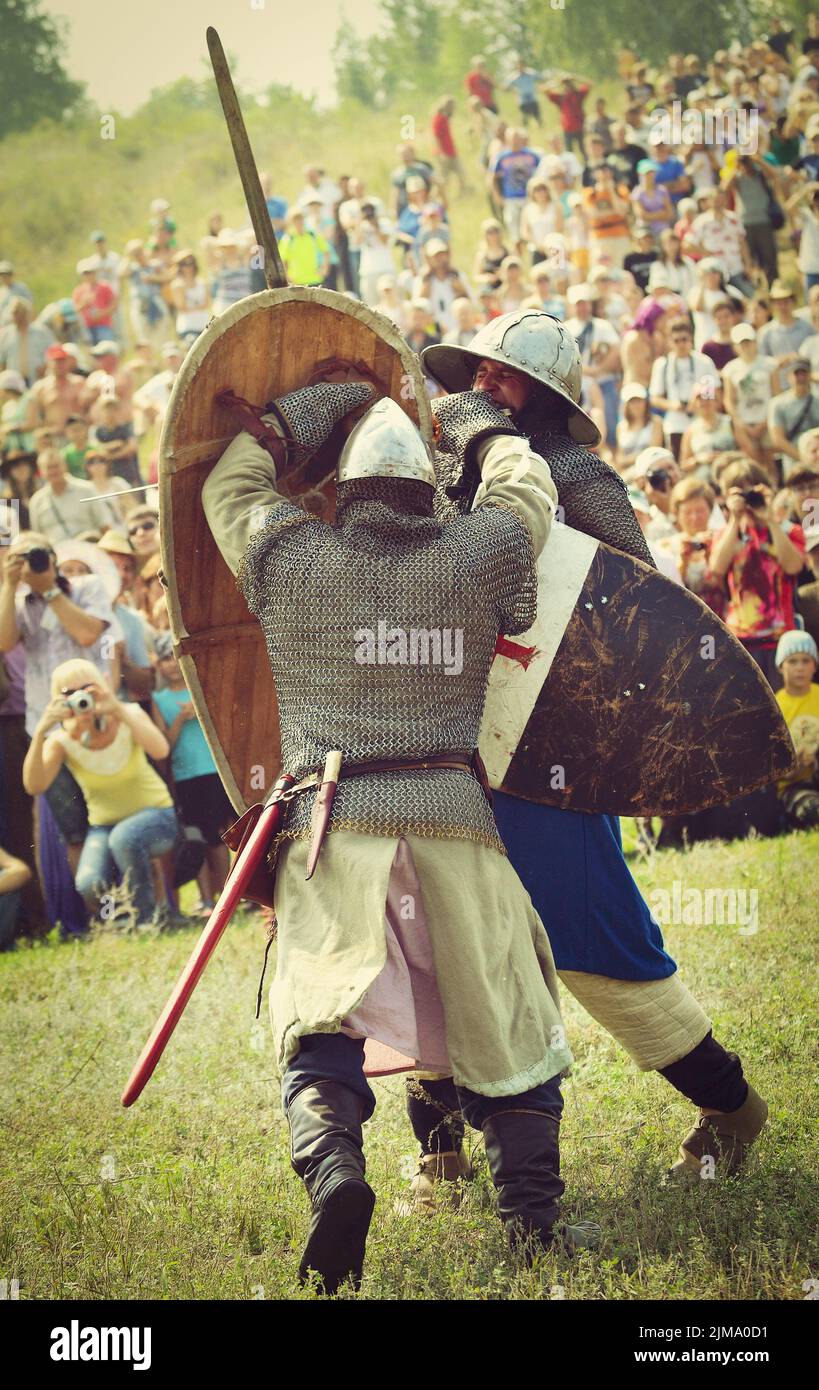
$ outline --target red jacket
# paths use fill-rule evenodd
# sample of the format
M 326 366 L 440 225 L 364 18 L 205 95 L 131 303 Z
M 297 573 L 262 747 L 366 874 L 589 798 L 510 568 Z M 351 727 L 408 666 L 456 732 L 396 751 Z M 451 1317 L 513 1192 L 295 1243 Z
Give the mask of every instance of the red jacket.
M 590 89 L 587 84 L 582 84 L 570 92 L 548 92 L 549 99 L 559 106 L 561 126 L 564 132 L 572 134 L 582 133 L 584 123 L 583 102 Z
M 452 136 L 448 117 L 443 112 L 437 112 L 432 121 L 432 131 L 438 147 L 440 154 L 446 157 L 456 157 L 456 151 Z

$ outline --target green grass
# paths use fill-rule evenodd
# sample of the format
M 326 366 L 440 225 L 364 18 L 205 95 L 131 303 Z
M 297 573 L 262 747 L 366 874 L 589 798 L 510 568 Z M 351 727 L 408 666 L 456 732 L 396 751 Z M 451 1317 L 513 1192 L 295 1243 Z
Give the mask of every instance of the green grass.
M 118 1094 L 194 938 L 190 933 L 160 938 L 99 938 L 82 945 L 37 944 L 0 957 L 3 1060 L 0 1100 L 4 1138 L 0 1190 L 0 1279 L 19 1279 L 20 1298 L 312 1298 L 295 1286 L 298 1252 L 307 1228 L 307 1198 L 289 1167 L 287 1131 L 279 1105 L 270 1033 L 252 1020 L 263 938 L 257 925 L 233 923 L 211 963 L 151 1084 L 132 1111 L 121 1110 Z M 621 1049 L 569 999 L 565 1011 L 577 1065 L 565 1087 L 563 1151 L 567 1211 L 599 1219 L 605 1231 L 603 1248 L 573 1260 L 550 1253 L 530 1273 L 517 1268 L 506 1250 L 477 1136 L 471 1136 L 480 1171 L 459 1212 L 407 1219 L 392 1212 L 413 1168 L 413 1144 L 402 1112 L 403 1079 L 376 1081 L 377 1113 L 365 1132 L 370 1175 L 378 1200 L 361 1297 L 392 1299 L 803 1299 L 802 1281 L 816 1274 L 815 1061 L 809 1030 L 815 1011 L 815 893 L 812 888 L 819 833 L 772 840 L 696 847 L 688 854 L 665 852 L 635 868 L 643 891 L 672 886 L 754 887 L 759 893 L 759 932 L 743 937 L 735 926 L 669 926 L 666 937 L 688 983 L 713 1018 L 717 1037 L 741 1052 L 749 1076 L 771 1104 L 771 1119 L 742 1182 L 704 1182 L 680 1192 L 660 1183 L 691 1120 L 692 1109 L 656 1075 L 639 1073 Z

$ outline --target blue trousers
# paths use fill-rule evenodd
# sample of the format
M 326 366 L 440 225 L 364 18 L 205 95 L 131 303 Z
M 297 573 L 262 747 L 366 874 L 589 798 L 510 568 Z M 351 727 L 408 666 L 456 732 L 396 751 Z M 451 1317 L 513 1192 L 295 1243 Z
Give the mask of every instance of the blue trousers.
M 285 1112 L 298 1092 L 321 1081 L 334 1081 L 345 1085 L 361 1099 L 364 1107 L 363 1121 L 369 1119 L 374 1112 L 376 1100 L 363 1071 L 364 1043 L 341 1034 L 308 1034 L 300 1040 L 299 1052 L 286 1068 L 282 1081 L 282 1100 Z M 533 1110 L 560 1120 L 563 1105 L 558 1076 L 517 1096 L 487 1097 L 462 1087 L 456 1087 L 458 1098 L 464 1118 L 477 1131 L 491 1115 L 515 1109 Z
M 75 880 L 77 889 L 90 908 L 114 881 L 117 871 L 122 878 L 128 873 L 139 922 L 150 920 L 155 904 L 150 859 L 172 850 L 179 829 L 176 814 L 172 807 L 145 809 L 109 826 L 90 826 L 82 850 Z

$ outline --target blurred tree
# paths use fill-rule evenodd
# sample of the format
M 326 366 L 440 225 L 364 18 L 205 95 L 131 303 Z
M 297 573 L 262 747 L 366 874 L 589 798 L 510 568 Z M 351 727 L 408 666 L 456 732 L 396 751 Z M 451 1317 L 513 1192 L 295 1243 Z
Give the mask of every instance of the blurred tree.
M 14 131 L 25 130 L 43 119 L 59 119 L 73 110 L 82 100 L 85 86 L 69 78 L 61 63 L 65 48 L 65 25 L 58 19 L 40 13 L 38 0 L 0 0 L 0 138 Z
M 340 25 L 333 45 L 332 56 L 336 72 L 337 93 L 340 100 L 352 99 L 372 108 L 377 104 L 377 90 L 375 75 L 370 61 L 369 44 L 360 39 L 352 25 L 345 18 Z

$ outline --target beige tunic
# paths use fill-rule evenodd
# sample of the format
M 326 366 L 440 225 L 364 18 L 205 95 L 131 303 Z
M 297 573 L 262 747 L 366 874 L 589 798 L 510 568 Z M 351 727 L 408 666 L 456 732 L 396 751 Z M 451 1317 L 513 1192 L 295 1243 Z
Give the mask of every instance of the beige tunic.
M 428 934 L 445 1024 L 448 1059 L 457 1083 L 487 1096 L 516 1095 L 562 1072 L 572 1061 L 560 1018 L 554 966 L 546 932 L 509 861 L 494 849 L 466 840 L 442 840 L 409 834 L 406 838 L 423 897 L 415 909 L 419 930 Z M 368 1018 L 366 994 L 384 970 L 388 958 L 386 909 L 392 869 L 401 837 L 365 835 L 333 828 L 332 819 L 314 878 L 305 882 L 306 840 L 287 842 L 279 854 L 276 895 L 279 930 L 277 970 L 270 994 L 271 1017 L 281 1068 L 295 1056 L 301 1036 L 316 1032 L 338 1033 L 351 1020 Z M 213 534 L 228 565 L 236 574 L 251 535 L 277 503 L 275 464 L 245 431 L 234 440 L 211 473 L 203 490 L 203 503 Z M 475 505 L 497 504 L 513 509 L 527 527 L 537 555 L 548 535 L 557 495 L 546 463 L 519 438 L 499 436 L 481 449 L 482 482 Z

